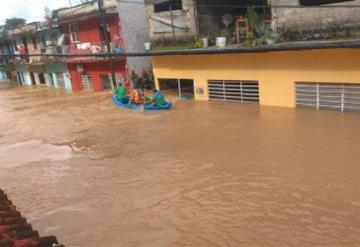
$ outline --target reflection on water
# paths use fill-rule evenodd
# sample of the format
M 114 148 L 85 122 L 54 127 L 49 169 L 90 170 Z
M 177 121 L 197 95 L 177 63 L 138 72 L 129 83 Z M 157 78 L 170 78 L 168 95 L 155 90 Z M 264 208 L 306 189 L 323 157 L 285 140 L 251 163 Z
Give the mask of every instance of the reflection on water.
M 171 112 L 155 113 L 124 111 L 113 106 L 108 93 L 83 93 L 71 95 L 45 88 L 3 88 L 0 92 L 0 185 L 40 230 L 42 235 L 55 234 L 68 246 L 182 246 L 297 245 L 301 246 L 328 245 L 341 245 L 352 246 L 360 244 L 360 190 L 358 149 L 360 114 L 283 108 L 261 107 L 257 105 L 186 101 L 177 103 Z

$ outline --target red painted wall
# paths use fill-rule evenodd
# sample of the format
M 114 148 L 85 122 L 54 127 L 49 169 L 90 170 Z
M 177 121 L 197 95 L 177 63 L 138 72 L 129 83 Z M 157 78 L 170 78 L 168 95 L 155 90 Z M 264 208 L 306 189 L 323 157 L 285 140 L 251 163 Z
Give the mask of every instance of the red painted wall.
M 100 75 L 107 75 L 111 73 L 109 62 L 96 62 L 90 59 L 87 61 L 82 61 L 78 63 L 74 63 L 74 61 L 68 61 L 67 65 L 71 78 L 73 91 L 79 91 L 83 89 L 81 78 L 81 73 L 77 71 L 77 64 L 82 64 L 84 68 L 84 73 L 89 74 L 92 78 L 93 86 L 95 91 L 102 91 L 102 85 L 100 79 Z M 79 21 L 71 22 L 60 25 L 60 29 L 68 36 L 70 44 L 75 44 L 71 40 L 70 35 L 69 24 L 76 23 L 78 27 L 78 31 L 79 43 L 85 43 L 89 42 L 97 44 L 95 43 L 101 42 L 101 38 L 99 29 L 98 24 L 101 22 L 100 17 L 95 17 L 88 19 Z M 122 45 L 120 21 L 118 14 L 112 14 L 105 17 L 109 27 L 111 41 L 117 41 L 118 44 Z M 117 61 L 115 67 L 116 73 L 119 73 L 123 75 L 124 79 L 126 78 L 126 60 L 121 61 Z
M 79 91 L 83 89 L 81 78 L 81 74 L 88 74 L 91 76 L 93 85 L 94 91 L 103 91 L 102 85 L 100 79 L 100 75 L 107 75 L 111 74 L 111 70 L 109 62 L 94 62 L 92 63 L 80 63 L 83 65 L 84 71 L 81 73 L 77 71 L 77 64 L 67 64 L 71 79 L 73 91 Z M 115 64 L 115 72 L 122 75 L 125 80 L 126 77 L 126 61 L 117 61 Z
M 88 42 L 99 42 L 101 41 L 99 29 L 98 25 L 100 22 L 100 18 L 95 17 L 90 19 L 80 21 L 72 22 L 60 25 L 60 29 L 69 37 L 69 42 L 72 43 L 70 36 L 69 24 L 75 23 L 78 25 L 79 37 L 79 43 Z M 106 20 L 109 26 L 110 35 L 111 37 L 111 41 L 121 39 L 121 30 L 119 16 L 117 14 L 106 16 Z M 119 43 L 122 44 L 122 41 Z

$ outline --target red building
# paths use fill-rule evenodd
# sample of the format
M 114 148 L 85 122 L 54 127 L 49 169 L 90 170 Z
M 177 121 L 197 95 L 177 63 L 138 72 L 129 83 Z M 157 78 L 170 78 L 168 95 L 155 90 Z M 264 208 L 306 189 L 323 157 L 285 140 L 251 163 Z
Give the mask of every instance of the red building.
M 62 44 L 62 53 L 73 55 L 95 55 L 107 52 L 106 43 L 106 35 L 109 35 L 111 43 L 111 51 L 117 53 L 122 52 L 123 41 L 121 35 L 121 29 L 119 17 L 116 6 L 116 1 L 109 0 L 104 2 L 104 7 L 106 12 L 105 16 L 107 25 L 103 25 L 102 16 L 98 9 L 97 1 L 93 1 L 70 8 L 55 10 L 54 14 L 56 22 L 59 26 L 63 34 L 60 41 Z M 67 64 L 72 83 L 73 91 L 86 90 L 103 91 L 101 90 L 111 89 L 112 85 L 111 68 L 108 58 L 91 56 L 66 57 L 62 60 Z M 114 58 L 115 65 L 116 81 L 118 83 L 125 83 L 127 80 L 126 58 Z

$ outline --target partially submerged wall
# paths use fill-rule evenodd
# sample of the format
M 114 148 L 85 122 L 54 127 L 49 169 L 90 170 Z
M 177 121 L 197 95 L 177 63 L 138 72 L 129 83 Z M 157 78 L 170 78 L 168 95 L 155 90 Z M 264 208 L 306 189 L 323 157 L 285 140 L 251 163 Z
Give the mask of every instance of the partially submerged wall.
M 360 63 L 359 59 L 360 53 L 360 49 L 325 49 L 321 50 L 287 51 L 277 52 L 234 54 L 198 55 L 161 56 L 152 58 L 153 69 L 158 89 L 160 78 L 191 79 L 195 82 L 195 99 L 200 100 L 209 100 L 208 85 L 208 80 L 244 80 L 259 81 L 260 104 L 265 105 L 274 106 L 295 107 L 295 82 L 315 82 L 338 83 L 360 83 Z M 197 89 L 202 89 L 203 93 L 199 94 Z

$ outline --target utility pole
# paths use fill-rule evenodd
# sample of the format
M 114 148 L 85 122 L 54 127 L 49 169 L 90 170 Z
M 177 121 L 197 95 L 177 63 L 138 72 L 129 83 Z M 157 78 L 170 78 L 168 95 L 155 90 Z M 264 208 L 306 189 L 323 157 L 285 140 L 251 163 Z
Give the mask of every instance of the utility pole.
M 105 11 L 103 0 L 97 0 L 98 4 L 98 8 L 100 12 L 101 16 L 101 24 L 104 29 L 104 33 L 106 46 L 111 69 L 111 73 L 112 85 L 113 90 L 115 90 L 116 86 L 115 66 L 114 60 L 112 55 L 110 54 L 112 53 L 111 49 L 110 40 L 111 39 L 110 34 L 108 31 L 108 27 L 106 19 L 106 9 Z

